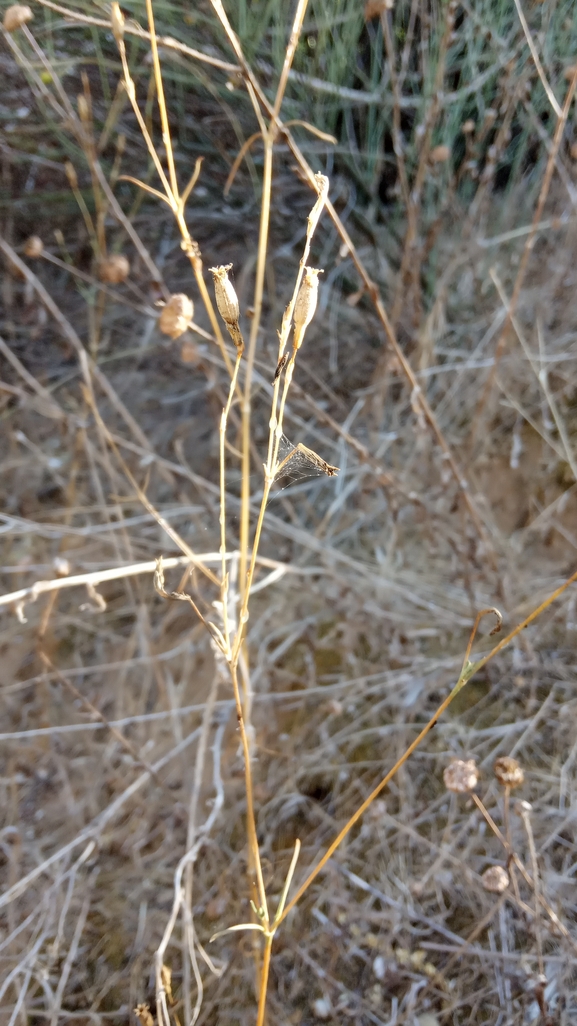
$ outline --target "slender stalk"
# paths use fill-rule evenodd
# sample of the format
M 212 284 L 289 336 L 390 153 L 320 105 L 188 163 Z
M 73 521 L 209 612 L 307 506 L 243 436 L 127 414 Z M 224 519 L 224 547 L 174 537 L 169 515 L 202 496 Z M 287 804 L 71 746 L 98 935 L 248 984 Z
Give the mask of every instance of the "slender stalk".
M 247 570 L 249 539 L 250 511 L 250 441 L 252 381 L 258 335 L 260 327 L 268 242 L 272 180 L 273 138 L 268 131 L 263 135 L 264 149 L 264 161 L 260 224 L 254 298 L 253 306 L 254 311 L 248 345 L 242 410 L 242 473 L 241 488 L 239 588 L 242 599 L 247 593 Z
M 223 632 L 228 651 L 230 648 L 230 639 L 228 617 L 228 581 L 226 539 L 226 501 L 225 454 L 226 428 L 232 402 L 236 388 L 238 373 L 242 356 L 242 351 L 238 351 L 234 368 L 230 383 L 227 401 L 221 415 L 219 437 L 220 491 L 220 504 L 219 519 L 220 523 L 221 583 L 220 581 L 223 625 Z
M 272 943 L 274 934 L 269 934 L 265 936 L 265 942 L 263 954 L 263 958 L 260 972 L 259 989 L 259 996 L 256 1026 L 263 1026 L 265 1019 L 266 1002 L 270 967 L 271 953 Z
M 262 922 L 267 929 L 269 923 L 267 902 L 256 830 L 250 751 L 245 725 L 240 693 L 238 683 L 237 668 L 234 662 L 230 662 L 231 677 L 235 702 L 238 726 L 242 745 L 245 768 L 245 787 L 247 806 L 247 829 L 249 849 L 254 863 Z
M 178 187 L 171 136 L 158 51 L 152 4 L 152 0 L 146 0 L 146 6 L 150 35 L 151 49 L 159 110 L 161 119 L 163 141 L 165 148 L 170 178 L 171 190 L 174 196 L 178 196 Z

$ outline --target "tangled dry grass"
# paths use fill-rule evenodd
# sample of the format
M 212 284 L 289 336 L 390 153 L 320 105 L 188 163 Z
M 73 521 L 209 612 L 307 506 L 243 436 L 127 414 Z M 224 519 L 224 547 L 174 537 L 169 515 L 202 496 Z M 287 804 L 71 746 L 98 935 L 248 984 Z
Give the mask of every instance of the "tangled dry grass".
M 148 47 L 97 9 L 43 23 L 39 7 L 4 34 L 5 105 L 13 122 L 3 141 L 2 276 L 0 387 L 5 445 L 2 466 L 2 786 L 1 1011 L 7 1023 L 128 1022 L 214 1023 L 254 1021 L 261 953 L 258 930 L 218 934 L 235 924 L 261 921 L 251 908 L 252 853 L 247 845 L 245 771 L 227 662 L 186 602 L 166 600 L 153 589 L 153 569 L 162 554 L 167 592 L 188 591 L 206 619 L 222 617 L 219 434 L 237 348 L 224 342 L 202 269 L 232 263 L 243 334 L 254 337 L 248 507 L 253 527 L 261 504 L 280 327 L 301 261 L 313 196 L 293 136 L 273 132 L 267 74 L 246 23 L 246 51 L 265 83 L 258 124 L 243 97 L 249 75 L 215 18 L 217 0 L 192 27 L 197 56 L 165 40 L 161 48 L 177 180 L 185 183 L 205 147 L 179 227 L 173 211 L 119 176 L 160 186 L 120 81 L 115 35 L 126 44 L 125 76 L 135 80 L 146 132 L 161 139 Z M 301 847 L 290 898 L 351 815 L 405 751 L 459 678 L 478 611 L 497 606 L 508 633 L 575 571 L 576 396 L 575 73 L 555 48 L 568 12 L 529 26 L 490 7 L 411 5 L 367 12 L 365 51 L 381 50 L 390 105 L 385 126 L 372 123 L 368 78 L 334 83 L 332 109 L 297 47 L 286 99 L 290 115 L 340 135 L 338 146 L 318 138 L 304 147 L 309 164 L 330 175 L 330 199 L 343 228 L 325 212 L 312 239 L 311 262 L 322 269 L 318 307 L 300 349 L 285 410 L 281 458 L 300 443 L 340 473 L 329 477 L 301 449 L 271 486 L 240 663 L 263 882 L 274 915 L 299 838 Z M 576 1020 L 576 590 L 571 587 L 475 674 L 283 920 L 272 948 L 268 1023 L 569 1024 Z M 243 404 L 232 401 L 225 442 L 229 599 L 233 618 L 243 591 Z M 266 260 L 259 231 L 261 160 L 256 139 L 232 181 L 236 153 L 258 128 L 270 138 L 272 198 Z M 467 80 L 480 31 L 494 80 Z M 471 661 L 492 651 L 495 614 L 481 619 Z M 305 44 L 318 54 L 325 29 L 316 7 L 304 27 Z M 183 99 L 185 60 L 203 85 Z M 254 295 L 260 259 L 265 287 L 261 313 Z M 454 79 L 464 39 L 468 63 Z

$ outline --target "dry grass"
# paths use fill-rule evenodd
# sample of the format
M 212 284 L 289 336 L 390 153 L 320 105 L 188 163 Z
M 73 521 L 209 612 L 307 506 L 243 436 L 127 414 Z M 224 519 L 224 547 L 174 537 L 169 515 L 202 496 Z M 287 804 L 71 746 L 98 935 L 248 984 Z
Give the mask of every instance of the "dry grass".
M 124 78 L 135 82 L 148 150 L 112 69 L 111 40 L 101 35 L 100 82 L 79 29 L 68 49 L 78 63 L 60 87 L 62 24 L 35 20 L 4 39 L 8 106 L 41 104 L 32 160 L 2 143 L 3 181 L 14 202 L 4 209 L 0 393 L 6 442 L 2 467 L 2 646 L 2 851 L 7 885 L 0 899 L 1 1014 L 8 1023 L 125 1022 L 145 1003 L 159 1023 L 253 1022 L 259 993 L 264 1010 L 259 931 L 211 936 L 243 922 L 271 929 L 299 838 L 302 845 L 287 908 L 272 949 L 267 1022 L 564 1024 L 576 1019 L 575 792 L 575 590 L 547 599 L 575 569 L 576 396 L 575 353 L 575 166 L 571 153 L 576 73 L 564 79 L 532 17 L 510 28 L 506 41 L 519 65 L 506 66 L 493 95 L 496 117 L 445 150 L 454 117 L 442 94 L 476 14 L 451 5 L 411 24 L 410 5 L 368 26 L 370 43 L 396 59 L 389 124 L 398 204 L 355 204 L 349 163 L 367 185 L 365 157 L 327 158 L 322 140 L 303 152 L 280 120 L 303 84 L 289 75 L 290 47 L 272 101 L 215 1 L 192 41 L 214 96 L 191 94 L 190 111 L 218 143 L 183 191 L 197 155 L 159 146 L 161 82 L 125 33 Z M 291 322 L 283 317 L 311 243 L 309 263 L 322 268 L 318 308 L 295 358 L 278 369 Z M 320 858 L 459 682 L 467 684 L 292 906 Z M 223 333 L 205 268 L 233 263 L 241 323 Z M 494 655 L 493 615 L 482 617 L 469 666 L 468 641 L 478 611 L 497 605 L 507 634 L 545 600 L 547 608 Z M 431 30 L 436 61 L 424 78 L 421 121 L 406 122 L 407 103 L 418 93 L 411 55 Z M 192 323 L 175 341 L 160 331 L 161 304 L 177 293 L 194 297 Z M 165 43 L 159 56 L 167 73 L 167 127 L 173 110 L 188 111 L 175 83 L 184 51 Z M 474 791 L 447 792 L 442 774 L 454 758 L 474 760 L 480 778 Z M 329 204 L 311 232 L 312 172 L 330 170 Z M 277 479 L 271 401 L 282 394 L 289 371 L 278 463 L 301 445 Z M 259 129 L 265 145 L 238 169 L 227 200 L 220 197 L 241 143 Z M 530 161 L 517 163 L 506 148 L 519 123 L 538 133 Z M 188 593 L 211 630 L 183 603 L 154 592 L 152 565 L 163 555 L 166 593 Z M 518 789 L 494 779 L 493 764 L 504 755 L 520 760 L 525 779 Z M 551 113 L 536 129 L 529 80 Z M 129 183 L 161 188 L 154 166 L 165 174 L 166 205 Z M 255 840 L 247 845 L 247 793 L 255 799 Z M 41 187 L 55 205 L 38 214 L 30 202 Z M 265 889 L 270 914 L 253 915 Z M 239 746 L 238 718 L 246 726 L 245 759 Z M 506 197 L 499 191 L 498 172 L 509 170 Z M 294 37 L 296 66 L 302 74 L 303 53 Z M 229 669 L 240 678 L 236 707 Z M 243 645 L 242 612 L 251 610 Z

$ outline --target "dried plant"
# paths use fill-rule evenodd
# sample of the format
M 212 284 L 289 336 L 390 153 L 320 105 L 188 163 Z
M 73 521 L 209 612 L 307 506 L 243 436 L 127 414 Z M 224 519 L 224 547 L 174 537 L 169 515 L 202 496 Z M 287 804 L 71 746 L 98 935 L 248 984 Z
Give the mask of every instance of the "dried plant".
M 155 1015 L 159 1026 L 196 1022 L 202 1011 L 203 987 L 199 958 L 218 976 L 219 970 L 199 939 L 192 915 L 196 864 L 226 801 L 219 763 L 227 724 L 217 716 L 222 694 L 232 691 L 242 757 L 251 919 L 218 929 L 211 940 L 245 930 L 254 937 L 258 1026 L 265 1023 L 272 945 L 277 931 L 347 838 L 353 844 L 353 828 L 372 805 L 377 823 L 386 823 L 386 806 L 377 800 L 466 685 L 567 590 L 577 573 L 561 583 L 496 644 L 477 659 L 471 658 L 480 624 L 489 613 L 498 620 L 490 635 L 500 632 L 503 616 L 492 606 L 474 614 L 474 624 L 456 682 L 410 744 L 401 743 L 393 767 L 364 796 L 290 896 L 302 840 L 292 837 L 292 856 L 282 884 L 273 897 L 268 883 L 255 784 L 248 627 L 258 588 L 257 566 L 268 566 L 260 550 L 271 496 L 281 478 L 301 461 L 332 480 L 340 470 L 303 442 L 283 446 L 290 401 L 296 390 L 295 371 L 307 354 L 307 334 L 318 311 L 320 269 L 309 264 L 322 216 L 330 217 L 361 283 L 360 298 L 366 291 L 410 389 L 410 406 L 422 437 L 429 429 L 439 445 L 474 536 L 489 564 L 498 558 L 467 482 L 395 333 L 404 305 L 414 303 L 416 324 L 422 300 L 420 277 L 426 251 L 418 246 L 424 181 L 450 163 L 453 151 L 444 143 L 432 144 L 441 105 L 447 55 L 455 29 L 456 2 L 444 9 L 440 56 L 411 179 L 402 146 L 400 80 L 406 71 L 391 64 L 391 84 L 394 92 L 393 139 L 400 185 L 407 203 L 407 219 L 390 319 L 379 293 L 329 195 L 329 176 L 312 170 L 281 115 L 284 95 L 305 21 L 306 0 L 299 0 L 274 99 L 270 101 L 247 59 L 220 0 L 211 1 L 237 63 L 233 66 L 248 94 L 259 129 L 242 148 L 229 177 L 229 185 L 253 142 L 261 138 L 264 151 L 259 237 L 251 320 L 246 343 L 241 305 L 230 276 L 231 262 L 212 266 L 214 304 L 205 279 L 201 248 L 188 226 L 186 207 L 201 176 L 201 157 L 184 188 L 180 185 L 158 45 L 185 48 L 157 37 L 152 0 L 147 0 L 148 31 L 136 29 L 113 2 L 108 23 L 120 54 L 122 81 L 158 181 L 119 174 L 123 143 L 114 170 L 108 179 L 101 168 L 87 77 L 74 108 L 53 67 L 26 26 L 32 12 L 18 5 L 7 10 L 3 25 L 8 34 L 21 27 L 33 59 L 11 44 L 38 90 L 70 130 L 88 163 L 95 209 L 87 205 L 73 161 L 66 162 L 65 174 L 80 209 L 100 285 L 129 285 L 130 263 L 125 255 L 108 251 L 107 218 L 111 210 L 122 221 L 113 192 L 115 181 L 128 181 L 169 208 L 191 267 L 211 332 L 196 327 L 192 298 L 165 289 L 145 311 L 165 336 L 176 340 L 192 329 L 210 345 L 206 363 L 219 359 L 228 374 L 226 386 L 214 385 L 219 409 L 218 485 L 212 485 L 218 508 L 219 552 L 199 556 L 148 498 L 122 451 L 132 452 L 146 469 L 154 454 L 97 364 L 104 304 L 98 305 L 91 326 L 90 357 L 63 313 L 51 301 L 39 279 L 4 239 L 1 250 L 58 324 L 76 354 L 82 374 L 82 415 L 73 423 L 83 433 L 89 416 L 96 426 L 98 447 L 88 448 L 92 468 L 105 464 L 118 501 L 123 480 L 182 556 L 121 564 L 117 568 L 72 575 L 66 559 L 54 564 L 55 579 L 14 591 L 2 599 L 24 624 L 26 604 L 48 595 L 37 642 L 44 675 L 59 682 L 121 747 L 125 756 L 162 790 L 165 786 L 158 774 L 168 759 L 149 762 L 109 719 L 90 703 L 50 658 L 45 640 L 52 607 L 65 588 L 86 587 L 90 609 L 107 608 L 96 587 L 105 581 L 154 574 L 155 591 L 168 603 L 189 606 L 208 634 L 215 667 L 214 681 L 203 707 L 187 819 L 186 843 L 174 874 L 172 903 L 155 956 Z M 528 802 L 518 806 L 531 856 L 529 873 L 514 841 L 509 812 L 509 791 L 524 782 L 524 771 L 516 758 L 500 756 L 494 764 L 495 779 L 506 789 L 500 807 L 474 793 L 480 777 L 475 760 L 453 760 L 442 773 L 446 790 L 468 796 L 474 816 L 481 813 L 508 866 L 493 865 L 472 882 L 499 900 L 466 941 L 471 944 L 507 899 L 534 916 L 540 974 L 544 979 L 539 916 L 551 931 L 572 943 L 569 932 L 541 891 Z M 289 148 L 313 194 L 298 270 L 278 332 L 265 442 L 257 444 L 252 401 L 259 368 L 259 341 L 269 249 L 274 151 L 280 140 Z M 495 368 L 503 353 L 507 329 L 512 325 L 532 243 L 541 218 L 577 79 L 574 73 L 563 106 L 551 102 L 557 121 L 540 197 L 496 348 Z M 134 33 L 149 40 L 153 78 L 148 98 L 156 97 L 163 145 L 155 144 L 150 112 L 139 97 L 127 53 L 126 36 Z M 424 975 L 426 989 L 449 990 L 423 952 L 396 947 L 396 965 Z M 52 1004 L 53 1021 L 57 1021 L 63 994 L 90 910 L 87 895 Z M 202 827 L 196 827 L 210 732 L 213 728 L 213 804 Z M 49 392 L 12 359 L 11 363 L 54 419 L 66 417 Z M 99 408 L 96 385 L 128 428 L 133 439 L 125 448 Z M 381 18 L 386 50 L 393 55 L 389 2 L 366 5 L 365 18 Z M 32 883 L 52 864 L 50 856 L 10 886 L 7 902 Z M 48 941 L 57 952 L 61 928 L 52 908 L 37 944 Z M 77 834 L 85 847 L 69 878 L 91 859 L 95 844 L 91 828 Z M 168 965 L 168 949 L 174 943 L 180 925 L 182 979 Z M 377 459 L 338 423 L 336 429 L 370 467 Z M 122 224 L 152 275 L 157 270 L 126 217 Z M 39 237 L 30 236 L 23 251 L 29 259 L 49 258 Z M 262 471 L 258 504 L 255 509 L 251 466 L 255 446 Z M 143 1026 L 155 1023 L 149 1004 L 139 1000 L 133 1012 Z M 311 1003 L 317 1019 L 331 1016 L 332 1003 L 324 996 Z M 214 894 L 207 903 L 207 919 L 221 919 L 225 913 Z M 179 566 L 185 573 L 177 588 L 168 587 L 164 573 Z M 472 148 L 476 124 L 467 118 L 459 130 Z M 382 955 L 372 963 L 379 988 L 387 973 Z M 327 706 L 327 716 L 341 717 L 343 704 L 334 699 Z M 377 461 L 375 477 L 387 487 L 392 481 Z M 188 740 L 176 735 L 172 754 L 185 751 Z M 157 464 L 169 478 L 176 469 L 166 458 Z M 566 456 L 571 450 L 571 438 L 559 431 Z M 521 884 L 531 892 L 532 908 L 522 899 Z M 273 575 L 285 572 L 280 560 L 269 568 Z M 534 43 L 524 20 L 523 27 L 533 55 Z M 229 439 L 234 418 L 238 447 Z M 374 1008 L 382 999 L 382 989 L 374 994 Z M 49 91 L 41 75 L 52 76 Z M 238 523 L 229 514 L 233 502 Z M 546 74 L 536 59 L 538 76 Z

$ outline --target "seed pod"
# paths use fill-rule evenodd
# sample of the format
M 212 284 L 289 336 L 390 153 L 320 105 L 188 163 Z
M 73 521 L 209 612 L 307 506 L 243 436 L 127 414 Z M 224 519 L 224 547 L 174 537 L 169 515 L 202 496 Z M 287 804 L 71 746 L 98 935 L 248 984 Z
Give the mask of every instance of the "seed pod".
M 434 164 L 441 163 L 448 161 L 450 157 L 450 148 L 445 145 L 440 145 L 435 147 L 430 151 L 429 158 L 430 162 Z
M 27 240 L 24 246 L 24 255 L 30 258 L 37 258 L 41 256 L 43 251 L 43 244 L 42 239 L 38 236 L 32 235 Z
M 461 132 L 465 135 L 472 134 L 475 130 L 475 122 L 471 119 L 467 119 L 461 127 Z
M 300 348 L 306 329 L 312 320 L 317 307 L 318 295 L 318 275 L 323 272 L 319 269 L 305 267 L 305 273 L 297 297 L 294 310 L 294 349 Z
M 457 793 L 469 793 L 474 789 L 478 781 L 479 774 L 474 760 L 463 761 L 455 759 L 445 769 L 443 775 L 444 782 L 447 790 Z
M 494 764 L 494 771 L 497 781 L 503 786 L 511 788 L 515 788 L 523 784 L 524 780 L 524 770 L 518 761 L 511 757 L 499 757 Z
M 99 277 L 101 281 L 113 284 L 118 284 L 124 281 L 128 276 L 130 272 L 130 265 L 128 260 L 123 254 L 112 254 L 103 260 L 99 266 Z
M 124 31 L 124 24 L 125 20 L 120 7 L 116 1 L 111 4 L 111 26 L 113 35 L 117 44 L 123 39 Z
M 82 122 L 85 123 L 89 121 L 90 114 L 88 102 L 84 94 L 79 94 L 77 98 L 77 104 L 79 116 Z
M 33 14 L 29 6 L 18 4 L 14 4 L 5 11 L 3 22 L 3 28 L 7 33 L 11 33 L 15 31 L 27 22 L 33 19 Z
M 244 341 L 240 330 L 239 319 L 239 301 L 235 290 L 228 276 L 228 271 L 232 268 L 231 264 L 210 268 L 214 281 L 215 297 L 218 310 L 237 349 L 242 351 L 244 347 Z
M 501 894 L 506 890 L 509 885 L 510 881 L 509 875 L 503 867 L 499 866 L 494 866 L 489 868 L 483 873 L 481 878 L 484 889 L 490 893 Z
M 192 301 L 185 294 L 173 294 L 164 307 L 159 319 L 159 327 L 162 333 L 167 335 L 174 339 L 179 337 L 186 331 L 193 316 L 194 309 Z

